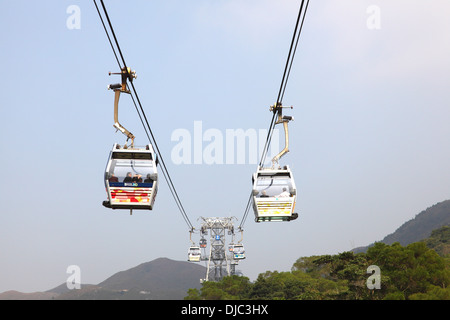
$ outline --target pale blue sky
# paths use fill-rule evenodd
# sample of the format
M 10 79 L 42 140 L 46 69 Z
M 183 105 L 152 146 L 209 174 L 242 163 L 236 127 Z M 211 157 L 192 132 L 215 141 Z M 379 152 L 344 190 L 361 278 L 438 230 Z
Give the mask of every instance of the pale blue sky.
M 256 224 L 250 212 L 245 224 L 244 241 L 248 258 L 240 263 L 239 269 L 252 279 L 265 270 L 288 271 L 298 257 L 338 253 L 379 240 L 429 206 L 450 198 L 450 107 L 450 70 L 449 1 L 435 0 L 432 5 L 416 0 L 362 0 L 311 1 L 283 103 L 295 106 L 290 112 L 296 119 L 291 124 L 291 152 L 282 160 L 294 170 L 298 190 L 299 220 L 288 223 Z M 80 265 L 82 283 L 98 283 L 115 273 L 160 257 L 185 261 L 189 240 L 188 230 L 163 179 L 154 211 L 129 216 L 127 211 L 111 211 L 100 205 L 106 196 L 102 178 L 109 151 L 113 144 L 125 140 L 113 127 L 113 94 L 105 88 L 119 79 L 107 76 L 109 71 L 117 72 L 117 65 L 92 1 L 19 1 L 0 1 L 0 60 L 2 64 L 0 115 L 3 150 L 0 164 L 3 169 L 3 182 L 0 186 L 0 291 L 13 290 L 28 292 L 50 289 L 66 281 L 68 265 Z M 170 173 L 192 223 L 199 227 L 198 217 L 234 216 L 241 220 L 251 187 L 251 177 L 256 165 L 176 165 L 171 161 L 172 133 L 179 128 L 193 132 L 194 121 L 202 121 L 203 129 L 268 129 L 271 117 L 268 108 L 276 99 L 300 2 L 291 0 L 116 1 L 105 1 L 128 65 L 139 73 L 135 85 Z M 120 107 L 120 121 L 137 136 L 136 145 L 147 142 L 131 100 L 123 96 Z M 66 7 L 76 4 L 81 9 L 81 30 L 68 30 Z M 366 24 L 370 4 L 380 8 L 380 30 L 370 30 Z

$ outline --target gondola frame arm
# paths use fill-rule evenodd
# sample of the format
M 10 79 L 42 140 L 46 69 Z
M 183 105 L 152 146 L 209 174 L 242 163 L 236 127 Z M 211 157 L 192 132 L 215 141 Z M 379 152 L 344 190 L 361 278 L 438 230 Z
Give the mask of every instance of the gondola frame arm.
M 282 123 L 283 125 L 285 137 L 285 146 L 277 155 L 272 158 L 272 168 L 274 168 L 278 165 L 279 161 L 283 156 L 289 152 L 289 134 L 288 125 L 289 121 L 293 121 L 294 119 L 293 117 L 289 116 L 283 116 L 282 111 L 283 108 L 288 108 L 293 109 L 293 107 L 292 106 L 288 107 L 283 107 L 282 104 L 278 102 L 278 103 L 270 107 L 270 111 L 274 112 L 277 116 L 277 121 L 276 119 L 275 125 Z
M 117 130 L 122 132 L 123 134 L 127 136 L 127 141 L 131 139 L 131 148 L 135 147 L 134 146 L 134 142 L 135 136 L 129 131 L 121 125 L 118 119 L 118 114 L 120 95 L 121 93 L 125 93 L 130 94 L 130 92 L 127 87 L 127 80 L 130 80 L 130 82 L 137 78 L 136 72 L 129 69 L 131 68 L 122 68 L 121 73 L 113 73 L 109 72 L 109 75 L 116 74 L 120 74 L 122 80 L 121 84 L 112 84 L 108 86 L 108 89 L 112 89 L 115 93 L 114 106 L 114 126 Z

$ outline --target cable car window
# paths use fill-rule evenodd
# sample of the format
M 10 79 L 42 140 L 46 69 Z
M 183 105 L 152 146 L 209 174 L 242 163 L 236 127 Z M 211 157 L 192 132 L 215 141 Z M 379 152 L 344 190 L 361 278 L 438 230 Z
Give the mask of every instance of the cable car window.
M 153 161 L 149 160 L 140 160 L 118 159 L 112 159 L 111 164 L 107 173 L 107 178 L 111 185 L 119 183 L 120 184 L 125 184 L 125 186 L 128 184 L 139 184 L 143 183 L 148 184 L 153 184 L 153 181 L 156 180 L 155 174 L 155 170 L 154 166 Z
M 239 245 L 235 245 L 237 246 L 234 246 L 233 251 L 235 254 L 241 254 L 245 252 L 243 251 L 245 251 L 243 246 Z
M 152 154 L 148 152 L 114 152 L 112 156 L 113 159 L 136 159 L 149 160 L 153 160 L 152 158 Z
M 292 196 L 293 185 L 291 179 L 287 176 L 258 176 L 256 184 L 256 191 L 258 191 L 257 197 L 288 197 Z
M 199 255 L 201 254 L 200 249 L 201 248 L 196 247 L 192 247 L 191 249 L 190 247 L 189 254 L 194 255 Z

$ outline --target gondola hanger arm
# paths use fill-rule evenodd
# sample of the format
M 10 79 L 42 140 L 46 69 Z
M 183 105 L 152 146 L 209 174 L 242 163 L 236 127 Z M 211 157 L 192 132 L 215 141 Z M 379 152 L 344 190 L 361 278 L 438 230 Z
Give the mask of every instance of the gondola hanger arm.
M 122 68 L 120 73 L 115 73 L 109 72 L 109 75 L 115 75 L 120 74 L 122 82 L 119 84 L 112 84 L 107 87 L 115 92 L 114 109 L 114 127 L 125 135 L 127 136 L 127 141 L 131 139 L 131 148 L 135 147 L 134 146 L 134 142 L 135 136 L 124 127 L 120 123 L 118 119 L 118 111 L 120 95 L 123 91 L 123 93 L 131 94 L 127 87 L 127 83 L 128 79 L 131 82 L 137 78 L 136 72 L 129 69 L 131 68 Z
M 270 111 L 274 112 L 277 116 L 277 119 L 274 125 L 282 123 L 283 125 L 285 136 L 285 145 L 284 149 L 279 152 L 272 160 L 272 167 L 275 168 L 278 164 L 279 160 L 287 153 L 289 152 L 289 139 L 288 122 L 293 120 L 295 119 L 291 116 L 283 116 L 282 111 L 283 108 L 288 108 L 293 109 L 293 106 L 284 106 L 279 102 L 274 105 L 270 107 Z

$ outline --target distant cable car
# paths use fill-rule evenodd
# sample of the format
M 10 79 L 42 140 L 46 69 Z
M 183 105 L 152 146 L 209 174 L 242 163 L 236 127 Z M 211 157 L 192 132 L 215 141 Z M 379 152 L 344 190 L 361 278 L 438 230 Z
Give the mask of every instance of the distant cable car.
M 201 256 L 201 252 L 200 247 L 196 246 L 191 246 L 188 251 L 188 261 L 193 262 L 200 262 Z
M 207 244 L 207 240 L 203 238 L 200 240 L 200 247 L 202 248 L 206 248 Z
M 122 148 L 116 143 L 110 153 L 105 172 L 105 183 L 108 199 L 102 203 L 106 207 L 114 209 L 142 209 L 153 210 L 154 203 L 158 188 L 158 178 L 155 154 L 150 144 L 143 148 L 134 147 L 132 148 Z
M 245 250 L 243 245 L 241 244 L 234 244 L 232 250 L 233 254 L 233 258 L 236 260 L 246 259 L 245 258 Z
M 286 147 L 271 160 L 273 164 L 271 168 L 266 168 L 259 166 L 256 173 L 254 173 L 252 178 L 253 188 L 252 192 L 254 213 L 256 222 L 270 221 L 290 221 L 297 218 L 298 214 L 294 213 L 297 194 L 297 190 L 295 185 L 294 178 L 289 166 L 284 166 L 282 169 L 278 164 L 279 159 L 289 151 L 289 143 L 288 122 L 293 120 L 292 116 L 282 116 L 282 108 L 285 108 L 278 103 L 271 107 L 271 111 L 277 113 L 278 117 L 276 124 L 282 123 L 284 127 Z

